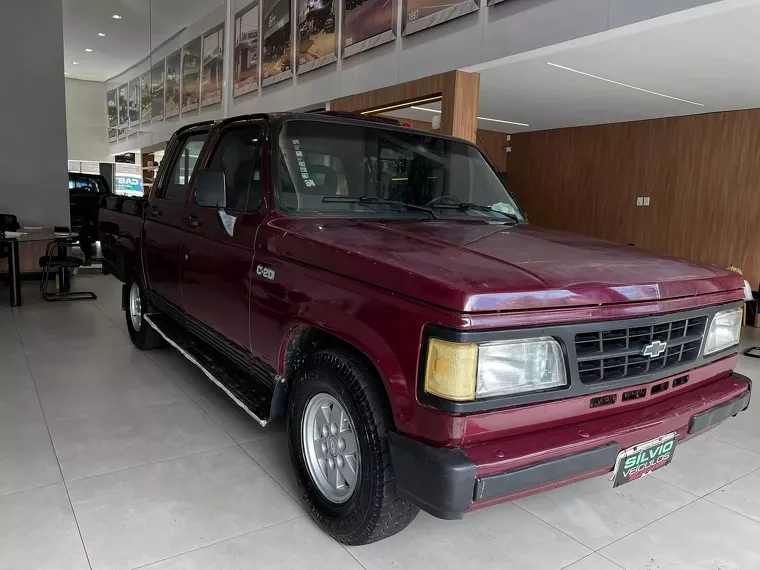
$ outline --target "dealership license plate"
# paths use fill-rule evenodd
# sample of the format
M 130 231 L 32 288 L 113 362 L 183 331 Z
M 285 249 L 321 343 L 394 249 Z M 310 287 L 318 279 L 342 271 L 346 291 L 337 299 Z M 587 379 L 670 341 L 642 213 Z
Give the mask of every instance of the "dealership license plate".
M 638 479 L 668 465 L 672 460 L 677 440 L 676 433 L 671 433 L 643 443 L 623 451 L 618 454 L 612 478 L 613 482 L 613 488 Z

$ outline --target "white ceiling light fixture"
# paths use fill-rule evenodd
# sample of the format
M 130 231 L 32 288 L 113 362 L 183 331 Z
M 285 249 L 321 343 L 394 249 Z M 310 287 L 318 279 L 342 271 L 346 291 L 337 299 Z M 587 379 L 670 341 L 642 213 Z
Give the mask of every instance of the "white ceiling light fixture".
M 529 127 L 531 125 L 524 123 L 490 118 L 478 116 L 477 119 L 482 120 L 514 125 L 517 126 Z M 442 113 L 439 110 L 416 106 L 412 106 L 409 108 L 417 110 L 430 112 L 435 113 Z
M 591 74 L 568 67 L 550 62 L 546 62 L 547 65 L 588 77 L 616 85 L 628 88 L 653 95 L 697 106 L 704 107 L 704 104 L 676 97 L 638 87 Z
M 121 18 L 123 17 L 118 14 L 113 14 L 112 17 L 112 19 L 114 19 L 118 20 L 123 19 Z
M 106 35 L 106 34 L 102 32 L 98 32 L 97 36 L 98 35 L 100 37 L 105 37 Z
M 90 52 L 94 51 L 90 48 L 85 48 L 84 52 L 85 51 L 86 52 Z
M 77 61 L 72 61 L 72 65 L 77 65 L 80 63 Z

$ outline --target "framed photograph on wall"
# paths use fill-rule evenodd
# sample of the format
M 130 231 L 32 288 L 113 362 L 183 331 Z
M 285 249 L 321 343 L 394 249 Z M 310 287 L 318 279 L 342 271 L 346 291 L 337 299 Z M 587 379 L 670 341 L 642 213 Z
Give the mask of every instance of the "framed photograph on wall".
M 262 85 L 267 86 L 289 78 L 293 76 L 291 65 L 291 5 L 290 0 L 262 0 L 263 19 L 262 62 Z
M 478 0 L 463 0 L 458 2 L 442 3 L 438 0 L 404 0 L 404 6 L 402 22 L 404 36 L 445 22 L 478 10 L 479 6 Z
M 216 104 L 221 102 L 221 89 L 223 77 L 224 59 L 224 52 L 223 48 L 224 36 L 223 24 L 203 36 L 201 80 L 201 107 Z
M 396 39 L 396 0 L 343 0 L 343 11 L 342 54 L 344 58 L 378 46 Z
M 138 77 L 131 80 L 128 88 L 129 92 L 128 111 L 130 129 L 140 124 L 140 79 Z
M 152 93 L 151 72 L 147 71 L 140 77 L 141 87 L 141 122 L 143 123 L 150 122 L 151 118 L 152 107 L 151 103 L 152 99 Z
M 166 58 L 165 102 L 165 118 L 169 118 L 180 115 L 180 83 L 181 61 L 181 50 L 178 50 Z
M 118 89 L 118 101 L 119 129 L 127 129 L 129 125 L 128 102 L 129 95 L 128 88 L 128 84 L 123 84 Z
M 107 92 L 107 103 L 108 125 L 108 139 L 110 143 L 117 139 L 118 119 L 117 94 L 117 89 L 114 89 Z
M 164 102 L 165 90 L 164 82 L 165 78 L 165 59 L 159 62 L 154 64 L 151 70 L 151 112 L 153 121 L 160 121 L 164 119 L 165 101 Z
M 336 17 L 334 0 L 297 0 L 298 36 L 297 63 L 297 73 L 301 74 L 333 62 L 337 61 L 336 48 L 337 37 L 336 32 Z
M 260 9 L 258 0 L 245 7 L 236 15 L 234 24 L 235 34 L 235 44 L 233 82 L 233 98 L 256 90 L 259 86 L 259 61 L 258 57 L 259 41 L 259 19 Z
M 181 92 L 181 113 L 199 109 L 199 87 L 201 44 L 201 36 L 186 44 L 182 49 L 182 69 Z

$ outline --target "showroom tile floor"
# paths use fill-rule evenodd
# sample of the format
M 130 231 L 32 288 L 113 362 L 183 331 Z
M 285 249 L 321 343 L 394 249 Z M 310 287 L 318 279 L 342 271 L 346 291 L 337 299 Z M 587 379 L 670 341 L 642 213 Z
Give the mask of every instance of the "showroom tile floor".
M 458 522 L 444 522 L 423 514 L 402 534 L 366 547 L 345 548 L 322 533 L 300 507 L 287 455 L 282 423 L 261 429 L 189 363 L 171 349 L 143 353 L 132 347 L 125 331 L 118 282 L 108 276 L 77 276 L 76 286 L 98 292 L 99 300 L 52 304 L 40 300 L 35 283 L 24 284 L 25 306 L 13 311 L 7 307 L 7 289 L 0 289 L 0 569 L 247 569 L 251 568 L 370 569 L 565 569 L 573 570 L 758 569 L 760 559 L 760 403 L 710 433 L 677 448 L 674 464 L 657 474 L 614 491 L 604 477 L 477 512 Z M 760 380 L 760 362 L 741 356 L 738 370 Z M 744 345 L 760 344 L 760 330 L 745 329 Z

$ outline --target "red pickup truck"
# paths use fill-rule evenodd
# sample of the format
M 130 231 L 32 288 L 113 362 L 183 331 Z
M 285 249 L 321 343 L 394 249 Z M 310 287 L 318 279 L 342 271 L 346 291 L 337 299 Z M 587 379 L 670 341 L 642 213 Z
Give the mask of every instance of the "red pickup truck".
M 287 113 L 246 116 L 183 127 L 171 140 L 149 200 L 106 196 L 99 217 L 105 271 L 123 280 L 123 306 L 131 339 L 140 350 L 172 344 L 262 425 L 279 416 L 287 417 L 289 452 L 306 509 L 325 530 L 344 544 L 364 544 L 387 537 L 408 526 L 420 508 L 442 519 L 460 519 L 466 512 L 596 475 L 611 474 L 611 487 L 629 482 L 669 464 L 679 443 L 748 408 L 751 380 L 735 373 L 744 283 L 737 274 L 614 244 L 530 226 L 505 182 L 473 144 L 380 121 L 335 115 Z

